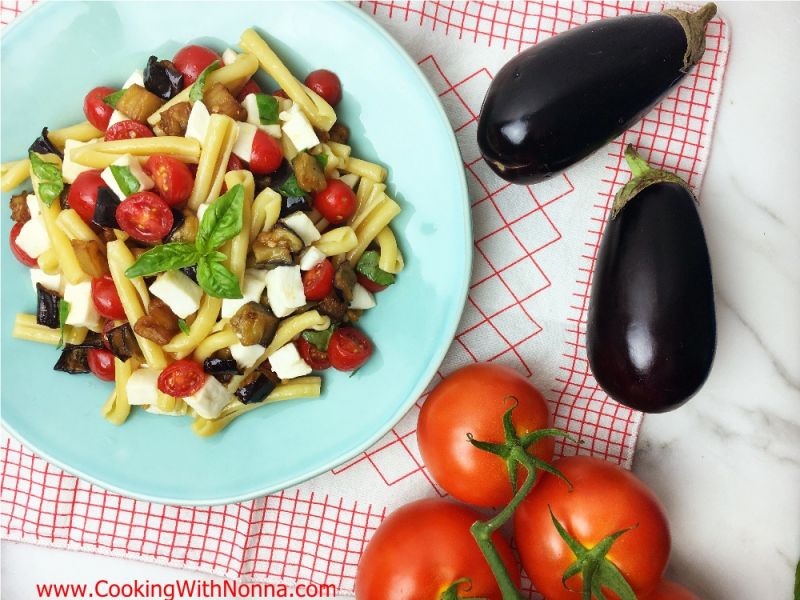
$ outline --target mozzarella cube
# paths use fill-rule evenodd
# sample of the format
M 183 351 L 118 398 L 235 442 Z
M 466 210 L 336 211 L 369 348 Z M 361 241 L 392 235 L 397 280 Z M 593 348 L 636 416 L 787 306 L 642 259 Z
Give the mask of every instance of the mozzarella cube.
M 151 293 L 167 304 L 175 315 L 184 319 L 198 310 L 203 293 L 202 288 L 180 270 L 171 270 L 159 275 L 155 282 L 149 288 Z
M 236 141 L 231 152 L 246 162 L 250 162 L 251 158 L 253 142 L 255 135 L 258 130 L 257 126 L 249 123 L 237 122 L 238 134 Z
M 280 113 L 279 116 L 280 120 L 284 122 L 282 129 L 283 133 L 289 138 L 298 151 L 309 149 L 319 144 L 319 140 L 310 123 L 297 104 L 293 104 L 288 110 Z
M 64 158 L 62 165 L 62 177 L 66 183 L 73 183 L 79 174 L 86 171 L 91 170 L 91 168 L 72 161 L 72 151 L 77 148 L 97 142 L 94 139 L 87 142 L 81 142 L 76 140 L 68 139 L 65 141 Z M 109 122 L 109 126 L 114 123 Z
M 247 369 L 253 366 L 256 362 L 263 354 L 265 350 L 264 346 L 257 344 L 246 346 L 239 343 L 230 346 L 231 354 L 236 361 L 240 369 Z
M 266 284 L 268 300 L 274 315 L 281 318 L 290 314 L 297 308 L 303 306 L 306 302 L 302 280 L 299 266 L 279 266 L 268 272 L 266 276 Z
M 321 235 L 307 214 L 301 211 L 297 211 L 282 219 L 282 222 L 301 238 L 306 246 L 314 242 L 320 239 Z
M 299 264 L 301 271 L 308 271 L 312 269 L 326 258 L 325 254 L 317 248 L 312 246 L 306 249 L 302 255 Z
M 64 294 L 64 300 L 69 303 L 69 313 L 65 324 L 86 327 L 94 331 L 100 331 L 101 327 L 101 318 L 93 302 L 90 281 L 86 281 L 76 284 L 66 284 Z
M 213 376 L 208 376 L 202 388 L 194 394 L 183 398 L 186 403 L 193 408 L 200 417 L 207 419 L 213 419 L 217 417 L 223 409 L 231 400 L 231 395 L 223 385 Z
M 157 383 L 160 372 L 154 369 L 143 367 L 132 372 L 128 379 L 125 389 L 129 405 L 155 405 L 157 401 L 158 393 Z
M 40 284 L 47 289 L 63 294 L 65 285 L 64 279 L 60 273 L 52 274 L 53 275 L 45 273 L 42 269 L 36 268 L 32 268 L 30 271 L 31 282 L 35 291 L 37 284 Z
M 241 299 L 223 299 L 222 303 L 221 314 L 222 318 L 231 318 L 245 304 L 249 302 L 259 302 L 261 296 L 266 286 L 266 271 L 257 269 L 247 269 L 245 275 L 242 292 L 243 296 Z
M 16 245 L 32 258 L 36 259 L 51 247 L 50 240 L 44 222 L 41 218 L 32 218 L 22 226 L 16 240 Z
M 353 289 L 353 296 L 348 308 L 355 309 L 364 310 L 372 308 L 376 305 L 373 294 L 360 284 L 356 283 Z
M 140 86 L 145 87 L 143 76 L 143 70 L 139 69 L 133 70 L 133 72 L 125 82 L 122 87 L 122 89 L 126 89 L 130 87 L 135 84 Z
M 107 129 L 116 124 L 123 121 L 130 120 L 130 117 L 119 111 L 115 109 L 112 113 L 108 124 Z
M 223 52 L 221 57 L 222 61 L 225 66 L 232 64 L 237 60 L 238 54 L 234 50 L 230 48 L 226 48 Z
M 275 374 L 281 379 L 286 380 L 306 375 L 311 373 L 312 369 L 300 356 L 294 343 L 290 342 L 272 353 L 269 357 L 270 366 Z
M 127 167 L 132 175 L 138 183 L 138 188 L 130 193 L 134 193 L 148 190 L 153 188 L 154 184 L 153 180 L 145 173 L 137 158 L 129 154 L 122 156 L 113 162 L 111 166 Z M 110 166 L 104 169 L 101 173 L 101 178 L 118 198 L 123 199 L 130 195 L 123 192 L 112 171 Z
M 26 204 L 28 208 L 30 215 L 32 219 L 41 218 L 41 206 L 35 194 L 28 194 L 26 197 Z
M 145 407 L 145 411 L 154 414 L 166 416 L 186 416 L 186 411 L 178 409 L 171 411 L 166 411 L 161 409 L 155 404 L 151 404 Z
M 265 125 L 261 123 L 256 96 L 254 93 L 246 95 L 242 103 L 243 106 L 247 112 L 246 122 L 256 126 L 263 131 L 272 137 L 277 138 L 281 138 L 281 126 L 278 124 Z
M 187 125 L 185 137 L 195 139 L 199 141 L 201 145 L 204 143 L 205 136 L 209 126 L 210 114 L 206 106 L 200 101 L 195 101 L 192 106 Z
M 208 208 L 210 207 L 210 203 L 206 203 L 204 202 L 199 205 L 197 209 L 197 215 L 198 221 L 202 222 L 203 216 Z

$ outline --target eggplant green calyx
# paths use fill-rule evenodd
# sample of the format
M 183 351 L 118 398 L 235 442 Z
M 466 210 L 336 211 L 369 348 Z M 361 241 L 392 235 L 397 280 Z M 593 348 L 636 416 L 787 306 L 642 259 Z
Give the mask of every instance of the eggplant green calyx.
M 610 561 L 606 557 L 614 543 L 619 537 L 636 528 L 638 524 L 611 534 L 606 537 L 590 549 L 586 548 L 570 535 L 565 528 L 554 515 L 552 509 L 548 506 L 553 524 L 561 537 L 576 556 L 576 561 L 569 566 L 562 576 L 562 583 L 565 589 L 582 594 L 583 600 L 591 600 L 593 597 L 602 600 L 606 598 L 602 590 L 603 587 L 613 591 L 621 600 L 637 600 L 636 596 L 629 584 L 616 566 Z M 568 587 L 567 581 L 576 574 L 581 574 L 583 587 L 582 591 L 574 590 Z
M 615 218 L 628 202 L 634 198 L 645 189 L 655 184 L 662 183 L 673 183 L 683 186 L 694 197 L 687 183 L 675 173 L 652 168 L 637 152 L 633 146 L 629 144 L 624 152 L 624 156 L 632 173 L 632 178 L 616 194 L 612 208 L 611 219 Z
M 488 599 L 469 596 L 463 596 L 459 595 L 459 588 L 462 584 L 466 584 L 466 591 L 471 590 L 472 583 L 470 579 L 466 577 L 456 580 L 447 587 L 436 600 L 486 600 Z
M 707 3 L 698 10 L 692 13 L 677 9 L 668 9 L 662 13 L 671 16 L 677 20 L 684 30 L 687 40 L 687 49 L 684 56 L 684 65 L 682 70 L 685 72 L 700 61 L 705 50 L 705 28 L 708 22 L 716 15 L 717 7 L 715 3 Z

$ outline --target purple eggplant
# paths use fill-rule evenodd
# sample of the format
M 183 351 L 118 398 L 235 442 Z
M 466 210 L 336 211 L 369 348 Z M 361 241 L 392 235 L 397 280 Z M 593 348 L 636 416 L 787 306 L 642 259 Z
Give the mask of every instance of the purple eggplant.
M 477 138 L 482 155 L 493 170 L 502 178 L 513 183 L 530 184 L 542 181 L 583 159 L 621 134 L 651 109 L 701 58 L 705 49 L 705 26 L 717 10 L 712 2 L 693 13 L 677 10 L 667 10 L 661 13 L 624 16 L 592 22 L 565 32 L 527 49 L 512 59 L 499 71 L 489 87 L 480 113 Z
M 611 217 L 603 232 L 592 282 L 587 328 L 587 353 L 592 372 L 599 385 L 615 400 L 632 408 L 646 412 L 665 412 L 681 406 L 700 389 L 709 374 L 716 348 L 716 323 L 710 259 L 694 196 L 686 183 L 673 173 L 652 169 L 629 145 L 624 155 L 633 173 L 633 179 L 622 188 L 615 199 Z

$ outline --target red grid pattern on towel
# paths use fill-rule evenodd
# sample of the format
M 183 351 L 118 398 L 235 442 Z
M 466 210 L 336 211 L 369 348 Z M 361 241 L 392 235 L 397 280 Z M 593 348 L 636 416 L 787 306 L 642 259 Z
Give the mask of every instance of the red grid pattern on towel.
M 0 482 L 3 507 L 0 530 L 3 537 L 162 563 L 232 577 L 336 584 L 341 591 L 352 588 L 355 569 L 363 547 L 385 515 L 387 509 L 296 489 L 245 503 L 208 508 L 165 506 L 121 497 L 70 476 L 37 457 L 15 441 L 7 441 L 0 453 L 3 467 Z M 459 365 L 480 360 L 499 360 L 530 374 L 533 370 L 523 346 L 543 330 L 530 300 L 551 286 L 554 274 L 548 275 L 536 255 L 561 241 L 563 236 L 552 215 L 557 202 L 570 202 L 575 187 L 568 174 L 525 191 L 525 203 L 481 161 L 474 138 L 479 104 L 493 74 L 482 66 L 466 77 L 454 78 L 434 54 L 419 61 L 447 109 L 464 158 L 475 225 L 475 262 L 468 303 L 452 349 L 438 374 L 439 379 Z M 614 193 L 628 177 L 621 155 L 625 144 L 632 141 L 653 164 L 677 170 L 692 186 L 699 187 L 728 45 L 723 21 L 716 19 L 707 28 L 707 52 L 704 59 L 658 107 L 611 147 L 597 200 L 593 203 L 567 325 L 561 372 L 552 391 L 556 425 L 578 434 L 584 445 L 558 444 L 558 453 L 591 453 L 625 465 L 632 455 L 639 415 L 609 400 L 592 378 L 585 355 L 585 327 L 591 278 L 602 229 Z M 662 9 L 663 3 L 615 4 L 600 2 L 410 2 L 378 1 L 359 3 L 365 11 L 479 45 L 516 51 L 590 19 Z M 332 472 L 336 475 L 368 465 L 387 487 L 418 477 L 442 496 L 419 458 L 414 427 L 424 396 L 385 438 L 368 451 Z M 5 25 L 36 0 L 0 1 L 0 24 Z

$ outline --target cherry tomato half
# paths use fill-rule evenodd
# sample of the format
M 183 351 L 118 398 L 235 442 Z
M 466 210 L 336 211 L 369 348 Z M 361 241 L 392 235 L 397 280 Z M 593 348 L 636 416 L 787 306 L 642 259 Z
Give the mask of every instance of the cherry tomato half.
M 107 128 L 103 141 L 110 141 L 141 138 L 154 137 L 153 133 L 149 127 L 142 123 L 137 121 L 128 119 L 116 123 Z
M 357 273 L 357 279 L 358 283 L 372 293 L 376 293 L 385 290 L 387 286 L 382 285 L 375 282 L 370 279 L 361 273 Z
M 101 175 L 101 171 L 96 169 L 83 172 L 79 174 L 70 187 L 67 199 L 69 206 L 74 209 L 87 224 L 91 224 L 93 218 L 99 187 L 107 186 Z
M 168 205 L 163 199 L 153 192 L 146 191 L 133 194 L 121 202 L 116 211 L 116 218 L 122 230 L 138 241 L 147 242 L 157 242 L 169 233 L 174 223 L 174 217 Z
M 104 381 L 113 381 L 115 377 L 115 371 L 114 356 L 109 350 L 92 348 L 88 352 L 88 365 L 90 370 L 95 376 Z
M 305 78 L 305 85 L 319 95 L 333 107 L 337 105 L 341 99 L 342 93 L 341 82 L 336 74 L 326 69 L 320 69 L 312 72 Z
M 314 193 L 314 207 L 321 213 L 324 218 L 332 224 L 340 224 L 352 217 L 355 212 L 357 205 L 355 194 L 349 186 L 337 179 L 331 179 L 327 181 L 327 186 L 323 191 Z
M 91 285 L 92 297 L 95 306 L 100 315 L 111 320 L 122 320 L 126 318 L 121 301 L 111 275 L 104 275 L 104 276 L 92 279 Z
M 214 51 L 206 47 L 197 45 L 188 45 L 177 52 L 172 61 L 175 66 L 184 76 L 184 87 L 188 87 L 193 84 L 202 71 L 215 61 L 219 60 L 221 64 L 221 56 Z
M 245 168 L 245 163 L 236 155 L 231 153 L 226 167 L 226 172 L 237 170 L 241 170 Z
M 103 101 L 103 98 L 117 91 L 113 88 L 101 86 L 94 88 L 88 92 L 84 99 L 83 108 L 84 114 L 87 120 L 97 129 L 104 131 L 106 130 L 110 119 L 114 109 Z
M 316 301 L 321 300 L 327 296 L 333 289 L 333 283 L 335 271 L 333 266 L 330 260 L 324 259 L 311 269 L 303 273 L 302 278 L 305 296 L 309 300 Z
M 170 156 L 157 154 L 150 156 L 145 165 L 145 169 L 153 180 L 156 188 L 164 201 L 171 207 L 179 207 L 185 203 L 191 194 L 194 183 L 194 179 L 190 170 L 182 161 Z
M 301 337 L 297 340 L 296 344 L 300 355 L 303 359 L 313 370 L 317 371 L 324 370 L 330 367 L 331 365 L 327 352 L 320 350 L 303 338 Z
M 166 367 L 159 376 L 157 386 L 160 391 L 166 394 L 176 397 L 184 397 L 192 395 L 202 388 L 206 380 L 207 375 L 200 364 L 188 359 L 181 359 Z
M 252 79 L 249 79 L 242 88 L 237 96 L 237 99 L 240 103 L 244 101 L 244 98 L 248 95 L 252 93 L 261 93 L 262 91 L 260 86 Z
M 38 267 L 38 261 L 34 258 L 30 256 L 21 248 L 17 245 L 16 240 L 24 224 L 18 222 L 13 225 L 10 232 L 10 245 L 13 255 L 24 265 L 30 267 Z
M 358 328 L 346 326 L 336 329 L 331 336 L 328 348 L 328 355 L 331 365 L 339 371 L 351 371 L 359 368 L 368 360 L 373 351 L 372 343 Z
M 261 130 L 257 130 L 253 139 L 250 162 L 250 170 L 257 175 L 262 175 L 271 173 L 278 169 L 282 162 L 283 158 L 283 154 L 279 142 Z

